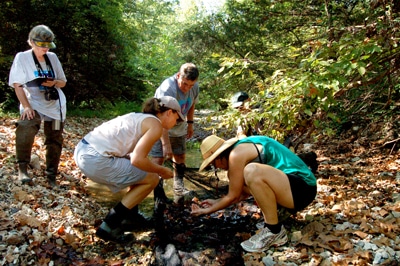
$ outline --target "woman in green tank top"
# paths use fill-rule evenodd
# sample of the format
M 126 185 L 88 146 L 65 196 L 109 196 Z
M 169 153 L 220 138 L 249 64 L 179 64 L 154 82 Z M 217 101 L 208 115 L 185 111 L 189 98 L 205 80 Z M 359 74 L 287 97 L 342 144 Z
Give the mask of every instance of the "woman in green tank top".
M 278 221 L 278 205 L 294 212 L 305 208 L 314 200 L 317 190 L 317 184 L 315 176 L 304 162 L 295 154 L 286 147 L 275 140 L 265 136 L 252 136 L 240 140 L 235 138 L 226 141 L 214 135 L 212 135 L 203 140 L 200 148 L 204 159 L 199 171 L 211 164 L 216 168 L 227 170 L 229 181 L 229 193 L 220 199 L 206 199 L 198 205 L 192 205 L 192 215 L 199 215 L 209 214 L 227 207 L 252 195 L 263 212 L 265 225 L 261 231 L 242 243 L 241 245 L 247 252 L 261 252 L 272 246 L 279 246 L 287 243 L 287 233 L 285 227 Z

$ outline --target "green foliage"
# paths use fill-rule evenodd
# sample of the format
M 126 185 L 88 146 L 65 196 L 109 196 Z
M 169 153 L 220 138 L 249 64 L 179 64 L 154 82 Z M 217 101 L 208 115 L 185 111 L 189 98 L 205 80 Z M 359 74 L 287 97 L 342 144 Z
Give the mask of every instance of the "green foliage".
M 69 116 L 81 117 L 98 118 L 111 119 L 118 116 L 126 114 L 132 112 L 140 112 L 142 107 L 138 103 L 132 102 L 124 102 L 120 101 L 115 106 L 109 103 L 95 109 L 89 107 L 91 106 L 85 102 L 81 102 L 80 106 L 72 106 L 68 111 Z
M 390 2 L 386 6 L 378 4 L 372 10 L 365 2 L 351 1 L 326 1 L 327 6 L 318 1 L 281 1 L 277 2 L 257 1 L 228 1 L 227 8 L 223 13 L 212 16 L 191 28 L 199 36 L 197 46 L 208 46 L 213 43 L 213 51 L 208 54 L 221 62 L 219 72 L 222 77 L 223 88 L 210 89 L 207 93 L 218 97 L 232 95 L 235 91 L 244 90 L 251 94 L 254 101 L 259 103 L 263 107 L 245 115 L 227 110 L 222 127 L 234 127 L 237 120 L 245 120 L 253 126 L 262 120 L 264 126 L 263 133 L 279 138 L 287 134 L 297 134 L 319 126 L 331 134 L 333 132 L 322 120 L 338 124 L 356 108 L 366 110 L 365 106 L 374 101 L 381 101 L 393 102 L 393 97 L 397 97 L 394 87 L 399 81 L 399 76 L 395 74 L 400 65 L 397 31 L 395 25 L 400 23 L 396 20 L 398 14 L 385 14 L 385 9 L 393 10 L 394 2 Z M 393 87 L 388 94 L 381 90 L 384 86 Z M 356 100 L 368 96 L 368 102 Z M 208 28 L 203 33 L 195 28 Z M 265 97 L 272 94 L 272 98 Z
M 5 111 L 0 105 L 0 117 L 3 118 L 17 118 L 19 115 L 20 114 L 15 112 Z
M 2 76 L 7 76 L 14 56 L 17 52 L 29 49 L 26 41 L 30 29 L 37 24 L 46 24 L 52 29 L 56 36 L 56 52 L 62 64 L 68 80 L 67 85 L 64 90 L 69 103 L 78 106 L 82 101 L 97 109 L 99 103 L 109 102 L 114 103 L 121 100 L 141 101 L 144 94 L 144 84 L 138 80 L 139 73 L 128 64 L 128 55 L 136 50 L 136 28 L 128 27 L 123 18 L 123 14 L 132 12 L 125 0 L 102 1 L 82 0 L 78 1 L 32 0 L 30 1 L 3 1 L 0 5 L 0 21 L 6 30 L 0 34 L 1 52 L 7 59 L 1 63 Z M 8 91 L 4 83 L 0 91 Z M 15 94 L 12 101 L 8 105 L 15 103 L 16 99 Z
M 96 116 L 105 113 L 114 116 L 136 108 L 145 98 L 153 95 L 155 90 L 165 78 L 177 72 L 180 65 L 185 62 L 193 62 L 200 67 L 200 102 L 196 108 L 209 108 L 221 110 L 225 118 L 219 128 L 233 128 L 239 119 L 254 125 L 262 121 L 263 133 L 281 139 L 288 134 L 301 134 L 318 127 L 330 134 L 343 123 L 358 115 L 375 115 L 387 117 L 398 108 L 400 97 L 399 77 L 400 59 L 399 37 L 400 11 L 394 0 L 383 1 L 333 0 L 325 1 L 305 0 L 285 0 L 281 1 L 227 0 L 223 9 L 218 12 L 207 13 L 196 5 L 196 1 L 167 1 L 145 0 L 136 1 L 116 0 L 98 0 L 58 1 L 50 0 L 9 1 L 0 2 L 0 20 L 4 29 L 0 34 L 0 73 L 1 109 L 18 106 L 14 91 L 7 86 L 7 79 L 12 60 L 16 53 L 29 48 L 25 41 L 32 26 L 41 23 L 49 25 L 56 35 L 57 52 L 69 80 L 65 90 L 71 110 L 86 109 L 87 115 Z M 235 92 L 243 90 L 249 93 L 253 103 L 259 107 L 244 115 L 229 108 L 229 99 Z M 135 102 L 134 106 L 126 108 L 126 102 Z
M 133 68 L 140 72 L 140 81 L 144 84 L 147 97 L 153 96 L 155 91 L 164 79 L 175 74 L 183 63 L 188 62 L 197 63 L 195 59 L 181 51 L 183 50 L 187 51 L 187 46 L 188 42 L 181 43 L 176 41 L 175 36 L 180 34 L 182 30 L 179 14 L 179 7 L 178 3 L 171 1 L 142 0 L 136 2 L 136 10 L 128 20 L 131 25 L 138 29 L 138 45 L 140 49 L 130 55 L 129 60 Z

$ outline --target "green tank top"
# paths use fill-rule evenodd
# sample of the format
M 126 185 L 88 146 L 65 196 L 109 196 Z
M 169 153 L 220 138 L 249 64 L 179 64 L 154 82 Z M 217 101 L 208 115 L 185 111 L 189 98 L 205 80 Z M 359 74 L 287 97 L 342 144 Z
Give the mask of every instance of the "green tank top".
M 263 164 L 269 165 L 282 171 L 286 174 L 293 174 L 298 176 L 302 178 L 308 185 L 315 186 L 316 184 L 316 178 L 306 164 L 294 153 L 282 144 L 275 140 L 269 137 L 263 136 L 251 136 L 240 140 L 233 146 L 235 147 L 242 143 L 248 143 L 259 144 L 263 146 L 263 151 L 259 150 Z

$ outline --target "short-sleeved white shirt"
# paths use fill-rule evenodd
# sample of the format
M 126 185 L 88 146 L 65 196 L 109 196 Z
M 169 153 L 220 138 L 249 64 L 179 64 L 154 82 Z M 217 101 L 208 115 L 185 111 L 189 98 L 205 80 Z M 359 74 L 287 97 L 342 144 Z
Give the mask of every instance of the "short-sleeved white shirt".
M 60 102 L 61 104 L 61 108 L 62 120 L 64 121 L 66 117 L 66 98 L 63 92 L 60 88 L 57 88 L 60 100 L 54 100 L 48 101 L 45 99 L 44 92 L 40 92 L 39 87 L 31 87 L 24 86 L 24 90 L 28 100 L 32 108 L 41 114 L 51 118 L 60 120 Z M 37 78 L 40 77 L 32 55 L 32 49 L 26 51 L 17 53 L 14 59 L 9 75 L 9 86 L 14 87 L 14 83 L 24 84 Z M 60 80 L 67 81 L 60 62 L 56 54 L 52 52 L 46 52 L 54 71 L 55 79 Z M 47 74 L 49 70 L 44 68 L 43 71 Z M 20 104 L 20 112 L 23 113 L 23 108 Z

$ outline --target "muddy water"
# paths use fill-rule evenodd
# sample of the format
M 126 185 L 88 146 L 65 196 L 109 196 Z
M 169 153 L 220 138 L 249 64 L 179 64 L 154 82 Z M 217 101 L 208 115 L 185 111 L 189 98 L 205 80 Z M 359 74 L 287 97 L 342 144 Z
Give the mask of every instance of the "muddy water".
M 105 186 L 88 180 L 88 184 L 86 188 L 91 196 L 96 199 L 99 203 L 110 208 L 120 201 L 123 196 L 126 192 L 126 190 L 124 190 L 114 194 Z M 188 149 L 186 155 L 186 163 L 187 167 L 192 168 L 199 168 L 202 161 L 201 154 L 199 149 Z M 153 193 L 150 193 L 139 206 L 141 212 L 149 216 L 153 214 L 154 200 Z M 173 199 L 173 179 L 169 179 L 164 181 L 164 188 L 165 192 L 170 199 Z M 192 190 L 197 188 L 194 185 L 186 180 L 184 180 L 186 189 Z

